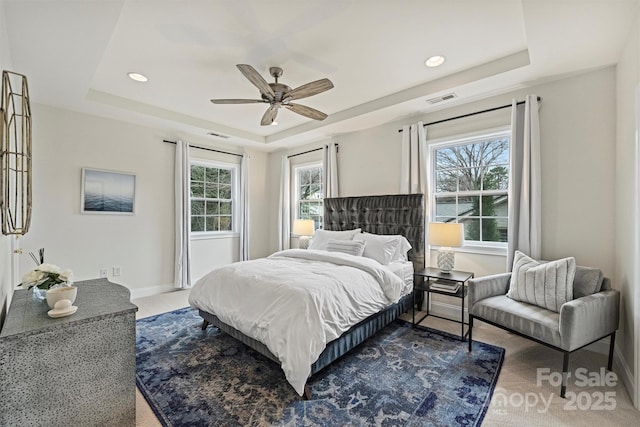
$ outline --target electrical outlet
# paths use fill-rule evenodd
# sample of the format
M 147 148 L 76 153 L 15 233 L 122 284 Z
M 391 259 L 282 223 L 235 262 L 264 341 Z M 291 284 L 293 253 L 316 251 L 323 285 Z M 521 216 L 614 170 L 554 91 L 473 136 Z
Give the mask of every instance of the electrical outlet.
M 116 277 L 120 276 L 121 274 L 121 267 L 117 266 L 114 266 L 112 269 L 113 276 Z
M 104 268 L 101 268 L 99 272 L 101 278 L 105 278 L 108 277 L 108 269 Z

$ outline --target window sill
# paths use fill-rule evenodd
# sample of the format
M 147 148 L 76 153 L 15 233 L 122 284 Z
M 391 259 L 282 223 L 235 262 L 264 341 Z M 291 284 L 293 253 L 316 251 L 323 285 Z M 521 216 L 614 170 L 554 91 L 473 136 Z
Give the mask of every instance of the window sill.
M 487 255 L 507 257 L 507 248 L 503 247 L 481 246 L 466 246 L 461 248 L 456 248 L 456 252 L 465 253 L 478 254 Z
M 456 253 L 464 253 L 486 255 L 506 257 L 507 255 L 507 248 L 500 247 L 482 246 L 463 246 L 465 247 L 455 248 L 454 249 Z M 432 246 L 430 250 L 438 252 L 439 247 L 437 246 Z
M 239 238 L 239 233 L 235 232 L 218 232 L 214 233 L 190 233 L 190 241 L 199 240 L 222 239 Z

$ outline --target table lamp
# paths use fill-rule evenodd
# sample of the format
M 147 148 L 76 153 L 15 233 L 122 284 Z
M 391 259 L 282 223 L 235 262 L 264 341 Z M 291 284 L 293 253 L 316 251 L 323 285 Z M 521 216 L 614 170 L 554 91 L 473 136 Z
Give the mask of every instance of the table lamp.
M 455 252 L 453 248 L 463 246 L 464 238 L 464 228 L 462 223 L 429 223 L 429 243 L 435 246 L 439 246 L 437 262 L 439 269 L 444 273 L 448 273 L 453 269 L 455 262 Z
M 293 226 L 293 234 L 298 235 L 299 237 L 299 248 L 303 249 L 307 249 L 309 245 L 310 236 L 314 235 L 314 228 L 315 224 L 314 220 L 296 219 Z

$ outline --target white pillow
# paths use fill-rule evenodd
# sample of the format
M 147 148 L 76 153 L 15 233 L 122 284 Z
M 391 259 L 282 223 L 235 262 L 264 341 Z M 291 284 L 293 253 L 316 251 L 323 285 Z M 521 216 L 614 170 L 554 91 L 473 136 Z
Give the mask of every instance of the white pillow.
M 392 257 L 391 262 L 398 261 L 404 262 L 408 261 L 407 253 L 412 247 L 408 240 L 404 236 L 398 235 L 394 235 L 397 239 L 396 249 Z
M 558 312 L 563 304 L 573 299 L 573 283 L 575 275 L 576 265 L 575 258 L 570 257 L 549 262 L 542 262 L 533 259 L 519 251 L 515 251 L 510 285 L 507 297 Z
M 352 240 L 354 235 L 359 234 L 361 231 L 360 227 L 356 229 L 340 231 L 322 230 L 320 229 L 315 231 L 310 243 L 308 249 L 322 250 L 326 250 L 327 245 L 328 241 L 332 239 L 337 240 Z
M 364 241 L 350 240 L 342 240 L 330 239 L 327 244 L 327 251 L 334 252 L 339 252 L 356 256 L 362 256 L 365 248 L 366 243 Z
M 355 235 L 353 240 L 358 240 L 366 242 L 363 254 L 363 256 L 376 260 L 383 265 L 388 265 L 395 253 L 398 242 L 397 236 L 391 235 L 378 235 L 367 233 Z

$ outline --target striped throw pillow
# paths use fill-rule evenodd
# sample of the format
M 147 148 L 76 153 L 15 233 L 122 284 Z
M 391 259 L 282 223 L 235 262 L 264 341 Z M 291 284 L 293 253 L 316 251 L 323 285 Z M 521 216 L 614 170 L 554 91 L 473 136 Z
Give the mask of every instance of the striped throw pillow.
M 542 307 L 555 312 L 559 312 L 562 305 L 573 299 L 573 284 L 576 268 L 575 258 L 570 257 L 549 262 L 543 262 L 535 260 L 516 250 L 515 254 L 509 290 L 507 296 L 512 299 Z
M 342 240 L 330 239 L 327 244 L 327 251 L 340 252 L 356 256 L 362 256 L 365 246 L 365 241 L 346 240 Z

